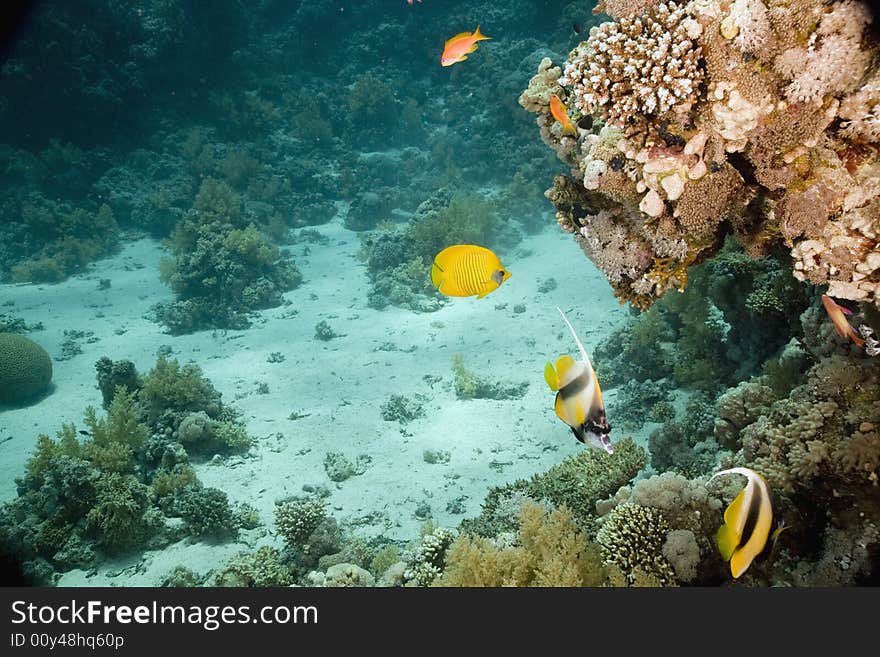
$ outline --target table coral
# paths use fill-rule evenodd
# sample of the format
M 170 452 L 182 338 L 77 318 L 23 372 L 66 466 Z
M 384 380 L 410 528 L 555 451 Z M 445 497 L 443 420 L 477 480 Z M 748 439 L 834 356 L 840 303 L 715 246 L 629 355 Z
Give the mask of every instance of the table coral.
M 612 2 L 614 20 L 593 28 L 588 39 L 575 48 L 562 68 L 545 59 L 520 104 L 536 114 L 541 137 L 570 169 L 570 176 L 558 176 L 547 196 L 557 206 L 557 219 L 605 274 L 621 301 L 644 309 L 670 289 L 686 286 L 688 268 L 716 254 L 726 234 L 732 234 L 752 257 L 762 257 L 780 245 L 789 249 L 797 279 L 829 286 L 830 296 L 880 304 L 880 186 L 877 46 L 866 27 L 871 18 L 865 3 L 855 0 L 827 4 L 819 0 L 805 0 L 794 12 L 786 0 L 695 0 L 691 2 Z M 580 129 L 576 138 L 561 137 L 543 100 L 551 89 L 578 113 L 594 118 L 592 130 Z

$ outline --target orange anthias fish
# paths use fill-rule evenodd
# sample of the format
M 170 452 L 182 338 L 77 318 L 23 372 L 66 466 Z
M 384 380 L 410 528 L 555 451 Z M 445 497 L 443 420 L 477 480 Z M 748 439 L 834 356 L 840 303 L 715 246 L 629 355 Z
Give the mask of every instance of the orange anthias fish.
M 850 338 L 857 347 L 864 348 L 865 342 L 850 324 L 846 318 L 845 314 L 853 314 L 849 310 L 837 304 L 831 297 L 823 294 L 821 298 L 823 305 L 837 332 L 841 337 Z
M 491 39 L 480 33 L 479 25 L 473 33 L 463 32 L 454 36 L 445 42 L 444 50 L 441 56 L 441 65 L 445 67 L 451 66 L 452 64 L 466 60 L 468 54 L 476 50 L 478 41 Z
M 560 123 L 562 124 L 562 136 L 577 136 L 577 130 L 570 120 L 564 105 L 556 95 L 552 95 L 550 99 L 550 108 L 552 116 Z

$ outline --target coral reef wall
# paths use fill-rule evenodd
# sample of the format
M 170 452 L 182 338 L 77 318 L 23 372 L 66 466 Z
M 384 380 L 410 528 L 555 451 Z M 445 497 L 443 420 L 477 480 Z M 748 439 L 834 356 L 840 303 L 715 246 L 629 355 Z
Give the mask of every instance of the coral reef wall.
M 614 19 L 591 29 L 589 36 L 558 66 L 546 57 L 519 102 L 537 115 L 542 138 L 570 168 L 570 175 L 558 175 L 547 197 L 556 205 L 559 224 L 572 233 L 588 257 L 603 271 L 620 300 L 644 309 L 670 289 L 684 289 L 688 268 L 716 253 L 725 235 L 733 235 L 754 258 L 782 244 L 790 252 L 792 272 L 800 280 L 828 286 L 830 296 L 880 305 L 880 165 L 877 154 L 880 129 L 877 43 L 868 6 L 858 0 L 797 2 L 796 10 L 788 0 L 660 1 L 606 2 L 597 6 Z M 565 136 L 549 111 L 549 96 L 558 95 L 579 127 L 577 136 Z

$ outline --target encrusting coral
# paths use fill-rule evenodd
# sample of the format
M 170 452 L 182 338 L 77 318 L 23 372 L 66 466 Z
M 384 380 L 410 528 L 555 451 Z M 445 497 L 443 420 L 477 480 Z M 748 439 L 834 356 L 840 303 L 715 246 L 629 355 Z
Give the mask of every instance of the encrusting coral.
M 863 2 L 853 0 L 831 3 L 808 0 L 793 8 L 787 0 L 737 0 L 733 2 L 670 0 L 666 2 L 606 2 L 614 19 L 591 29 L 589 38 L 573 50 L 562 68 L 545 59 L 519 103 L 537 115 L 542 138 L 571 169 L 571 177 L 558 175 L 547 195 L 556 206 L 559 225 L 573 233 L 588 257 L 603 271 L 620 300 L 645 309 L 671 288 L 684 289 L 689 268 L 718 252 L 725 234 L 733 234 L 751 256 L 761 256 L 777 245 L 789 249 L 793 274 L 800 280 L 829 286 L 830 296 L 880 304 L 880 165 L 878 158 L 878 48 L 867 25 L 872 16 Z M 580 128 L 576 137 L 563 136 L 549 112 L 549 94 L 562 98 L 574 120 L 585 114 L 593 117 L 592 129 Z

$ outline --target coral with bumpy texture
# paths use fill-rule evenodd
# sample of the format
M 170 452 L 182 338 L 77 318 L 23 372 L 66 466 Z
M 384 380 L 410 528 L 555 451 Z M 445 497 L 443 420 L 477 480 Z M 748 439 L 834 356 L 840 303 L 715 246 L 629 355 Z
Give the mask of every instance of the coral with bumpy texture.
M 663 548 L 670 528 L 662 514 L 654 508 L 633 504 L 624 504 L 617 507 L 604 519 L 604 523 L 596 535 L 596 540 L 601 549 L 603 560 L 606 565 L 616 567 L 630 586 L 639 583 L 654 586 L 666 586 L 675 585 L 676 581 L 675 572 L 663 553 Z
M 643 127 L 642 122 L 653 121 L 680 106 L 694 102 L 702 79 L 701 50 L 695 40 L 702 28 L 683 8 L 671 3 L 660 3 L 650 7 L 638 18 L 625 17 L 616 22 L 607 22 L 591 29 L 589 39 L 575 50 L 564 71 L 560 84 L 573 87 L 579 109 L 588 114 L 597 113 L 610 124 L 620 128 Z
M 275 510 L 276 526 L 280 535 L 283 536 L 288 547 L 294 550 L 299 549 L 307 540 L 326 516 L 326 503 L 320 499 L 311 499 L 303 501 L 289 502 L 278 505 Z
M 403 576 L 405 582 L 411 586 L 429 586 L 442 574 L 447 552 L 455 539 L 456 535 L 454 531 L 439 526 L 423 536 L 419 545 L 413 550 L 409 551 L 405 554 L 407 566 Z
M 289 568 L 282 563 L 277 549 L 267 546 L 263 546 L 253 553 L 241 553 L 234 557 L 213 575 L 212 585 L 227 587 L 271 587 L 288 586 L 294 581 Z
M 670 289 L 681 289 L 688 283 L 688 269 L 717 253 L 726 234 L 732 234 L 752 257 L 762 257 L 783 245 L 791 251 L 798 280 L 829 286 L 830 296 L 880 304 L 880 155 L 877 149 L 880 56 L 867 25 L 871 18 L 864 2 L 804 0 L 794 12 L 787 0 L 695 0 L 691 2 L 614 2 L 616 22 L 604 23 L 570 54 L 562 75 L 554 81 L 556 67 L 545 61 L 524 96 L 523 106 L 537 114 L 541 137 L 570 169 L 572 177 L 558 176 L 547 196 L 556 205 L 558 224 L 575 235 L 586 254 L 605 274 L 619 299 L 643 310 Z M 540 95 L 556 84 L 564 103 L 598 119 L 591 130 L 580 129 L 575 137 L 562 137 Z M 763 291 L 749 301 L 759 312 L 774 311 L 773 298 Z
M 13 333 L 0 333 L 0 403 L 18 403 L 34 397 L 46 389 L 52 378 L 52 362 L 47 352 L 40 345 L 26 337 Z

